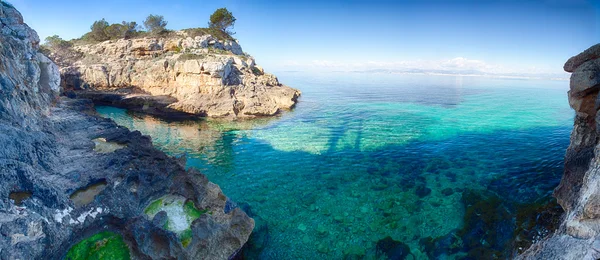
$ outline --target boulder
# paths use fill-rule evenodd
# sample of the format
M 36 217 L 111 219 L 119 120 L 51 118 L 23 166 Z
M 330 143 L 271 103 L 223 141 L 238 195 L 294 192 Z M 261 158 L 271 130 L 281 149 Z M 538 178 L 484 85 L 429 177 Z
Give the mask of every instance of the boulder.
M 591 92 L 597 92 L 600 85 L 600 59 L 596 59 L 594 60 L 590 60 L 583 63 L 574 70 L 571 76 L 570 81 L 570 88 L 571 90 L 570 95 L 583 96 Z
M 563 68 L 566 72 L 574 72 L 576 68 L 580 66 L 582 64 L 590 60 L 592 60 L 600 58 L 600 44 L 595 44 L 597 45 L 592 46 L 579 54 L 570 58 L 564 65 Z

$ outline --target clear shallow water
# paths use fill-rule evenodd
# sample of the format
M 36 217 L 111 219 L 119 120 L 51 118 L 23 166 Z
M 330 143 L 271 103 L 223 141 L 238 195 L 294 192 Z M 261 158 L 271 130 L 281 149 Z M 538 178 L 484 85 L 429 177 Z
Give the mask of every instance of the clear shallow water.
M 529 203 L 549 195 L 561 178 L 564 150 L 568 146 L 573 114 L 566 101 L 567 81 L 515 80 L 441 76 L 337 73 L 309 75 L 298 73 L 279 73 L 280 81 L 301 90 L 303 95 L 296 109 L 277 118 L 237 122 L 210 120 L 198 122 L 166 122 L 147 116 L 134 115 L 121 109 L 106 107 L 96 108 L 101 115 L 112 118 L 119 124 L 151 136 L 155 145 L 171 155 L 188 154 L 188 167 L 196 167 L 222 188 L 226 195 L 251 211 L 260 225 L 262 258 L 270 259 L 317 258 L 340 259 L 349 254 L 365 254 L 371 256 L 378 240 L 388 236 L 407 244 L 416 259 L 428 258 L 419 243 L 421 238 L 443 236 L 463 225 L 465 210 L 461 197 L 466 188 L 493 191 L 509 204 Z

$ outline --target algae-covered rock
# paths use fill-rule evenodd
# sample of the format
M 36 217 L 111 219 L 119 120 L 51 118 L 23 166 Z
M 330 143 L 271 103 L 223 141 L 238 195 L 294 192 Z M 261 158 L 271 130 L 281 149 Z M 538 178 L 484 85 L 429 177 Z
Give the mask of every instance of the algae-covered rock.
M 79 242 L 69 249 L 65 258 L 65 260 L 85 260 L 90 259 L 123 260 L 127 260 L 131 259 L 129 248 L 123 240 L 122 236 L 113 232 L 107 231 L 103 231 Z

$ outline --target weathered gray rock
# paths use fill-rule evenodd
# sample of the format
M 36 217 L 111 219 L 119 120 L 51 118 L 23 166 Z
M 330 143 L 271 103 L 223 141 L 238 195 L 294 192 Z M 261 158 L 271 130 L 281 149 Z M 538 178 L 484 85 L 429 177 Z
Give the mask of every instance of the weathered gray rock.
M 588 93 L 596 91 L 599 86 L 600 88 L 600 60 L 594 59 L 585 62 L 575 69 L 570 78 L 571 95 L 582 96 L 586 95 Z
M 150 138 L 116 125 L 113 121 L 96 116 L 91 101 L 58 97 L 59 76 L 57 67 L 37 51 L 38 42 L 36 33 L 24 24 L 19 12 L 0 1 L 0 154 L 0 259 L 62 259 L 69 248 L 82 239 L 97 232 L 108 230 L 121 234 L 134 259 L 196 259 L 200 256 L 205 259 L 228 259 L 245 244 L 254 226 L 254 221 L 239 209 L 226 209 L 227 198 L 216 184 L 209 182 L 205 176 L 194 170 L 186 171 L 181 160 L 169 157 L 153 147 Z M 192 201 L 199 209 L 211 211 L 192 222 L 192 242 L 185 248 L 176 234 L 164 228 L 164 218 L 151 219 L 143 213 L 148 204 L 165 195 L 177 195 Z M 108 144 L 100 150 L 94 141 Z
M 572 57 L 565 63 L 564 67 L 563 67 L 565 71 L 570 72 L 574 72 L 576 68 L 577 68 L 582 64 L 590 60 L 594 60 L 595 59 L 600 58 L 600 44 L 595 44 L 597 45 L 592 46 L 581 53 L 577 55 Z

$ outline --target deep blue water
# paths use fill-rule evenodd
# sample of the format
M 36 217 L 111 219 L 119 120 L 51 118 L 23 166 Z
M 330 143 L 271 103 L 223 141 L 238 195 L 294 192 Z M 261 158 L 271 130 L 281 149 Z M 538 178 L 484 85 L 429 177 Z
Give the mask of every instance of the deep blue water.
M 409 246 L 411 253 L 418 259 L 427 258 L 425 248 L 418 242 L 427 237 L 442 237 L 464 226 L 465 210 L 463 195 L 467 190 L 490 192 L 500 197 L 508 208 L 550 196 L 562 173 L 564 152 L 568 145 L 573 115 L 567 102 L 568 81 L 520 80 L 446 76 L 336 73 L 326 74 L 279 73 L 280 81 L 304 92 L 300 102 L 294 110 L 276 118 L 233 122 L 215 120 L 176 122 L 166 122 L 152 117 L 132 114 L 118 108 L 98 107 L 98 112 L 124 126 L 151 136 L 155 145 L 171 155 L 187 154 L 189 167 L 196 167 L 222 188 L 226 195 L 250 212 L 257 221 L 254 253 L 263 259 L 341 259 L 349 255 L 364 255 L 368 258 L 375 257 L 376 242 L 388 236 Z M 466 252 L 447 252 L 450 259 Z

